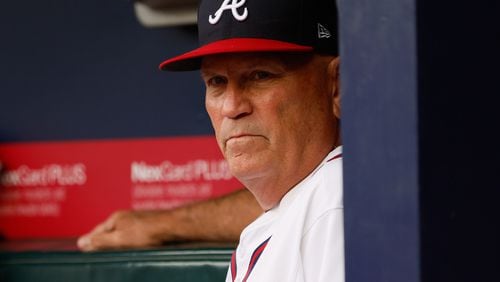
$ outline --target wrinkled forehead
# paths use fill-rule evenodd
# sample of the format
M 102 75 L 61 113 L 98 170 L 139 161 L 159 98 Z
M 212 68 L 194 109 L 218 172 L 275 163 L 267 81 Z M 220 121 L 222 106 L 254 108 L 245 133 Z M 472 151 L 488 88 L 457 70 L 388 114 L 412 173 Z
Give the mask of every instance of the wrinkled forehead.
M 291 68 L 300 67 L 311 62 L 314 56 L 314 53 L 288 53 L 280 52 L 276 53 L 268 52 L 255 52 L 253 53 L 233 53 L 205 56 L 202 60 L 201 68 L 202 72 L 209 69 L 228 66 L 250 67 L 259 66 L 274 66 L 286 68 Z

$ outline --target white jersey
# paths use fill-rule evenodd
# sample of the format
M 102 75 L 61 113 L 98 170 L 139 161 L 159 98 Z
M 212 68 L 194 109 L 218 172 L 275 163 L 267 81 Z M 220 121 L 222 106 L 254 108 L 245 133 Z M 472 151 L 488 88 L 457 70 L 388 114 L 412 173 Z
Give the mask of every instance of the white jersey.
M 240 242 L 233 256 L 226 278 L 226 282 L 236 281 L 277 282 L 305 281 L 314 282 L 345 282 L 344 257 L 344 245 L 342 179 L 342 148 L 338 147 L 328 155 L 316 169 L 283 197 L 278 206 L 265 213 L 244 229 L 240 237 Z

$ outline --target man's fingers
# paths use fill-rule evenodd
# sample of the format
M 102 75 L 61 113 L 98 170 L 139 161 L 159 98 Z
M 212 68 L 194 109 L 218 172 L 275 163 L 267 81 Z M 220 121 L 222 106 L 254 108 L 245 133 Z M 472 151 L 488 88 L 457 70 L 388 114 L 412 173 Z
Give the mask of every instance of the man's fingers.
M 80 237 L 77 242 L 77 246 L 83 251 L 91 251 L 99 249 L 102 245 L 100 241 L 102 237 L 109 237 L 110 233 L 115 229 L 114 219 L 110 218 L 104 222 L 99 224 L 90 232 Z
M 137 224 L 137 213 L 121 211 L 113 213 L 107 220 L 97 225 L 91 232 L 80 237 L 77 242 L 77 246 L 83 251 L 109 250 L 113 249 L 134 248 L 143 246 L 160 245 L 161 241 L 151 239 L 148 232 L 139 227 L 144 224 Z
M 97 225 L 90 233 L 91 234 L 96 234 L 101 233 L 110 232 L 114 230 L 115 224 L 113 218 L 110 218 L 105 221 Z
M 115 232 L 102 232 L 98 233 L 91 233 L 83 236 L 78 239 L 77 244 L 79 248 L 83 251 L 92 251 L 110 249 L 117 249 L 122 247 L 118 239 L 118 234 Z
M 90 237 L 89 239 L 90 234 L 88 234 L 80 237 L 77 241 L 77 245 L 80 250 L 85 251 L 90 251 L 91 249 L 91 242 Z

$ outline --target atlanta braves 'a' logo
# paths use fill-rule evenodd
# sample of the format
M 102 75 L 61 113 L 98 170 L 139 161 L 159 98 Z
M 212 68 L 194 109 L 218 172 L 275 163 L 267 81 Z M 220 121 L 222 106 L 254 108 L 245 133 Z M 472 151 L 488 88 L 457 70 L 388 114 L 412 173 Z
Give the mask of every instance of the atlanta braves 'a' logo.
M 242 14 L 239 14 L 238 9 L 239 8 L 243 6 L 245 4 L 246 0 L 224 0 L 224 1 L 221 7 L 216 11 L 214 15 L 209 15 L 209 23 L 211 24 L 215 24 L 219 21 L 222 16 L 223 12 L 230 9 L 234 18 L 239 21 L 242 21 L 246 19 L 248 15 L 248 9 L 245 7 Z

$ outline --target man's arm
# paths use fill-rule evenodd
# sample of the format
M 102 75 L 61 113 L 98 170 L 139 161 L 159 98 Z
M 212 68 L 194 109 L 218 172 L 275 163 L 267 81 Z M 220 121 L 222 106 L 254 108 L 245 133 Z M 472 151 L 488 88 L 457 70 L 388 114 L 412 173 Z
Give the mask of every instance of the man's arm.
M 160 245 L 166 242 L 179 241 L 230 241 L 237 242 L 242 229 L 257 217 L 262 211 L 252 194 L 247 189 L 243 189 L 226 196 L 189 205 L 171 210 L 153 211 L 121 211 L 113 213 L 109 218 L 94 228 L 91 232 L 80 237 L 78 241 L 78 247 L 83 251 L 89 251 L 110 249 L 140 248 Z

